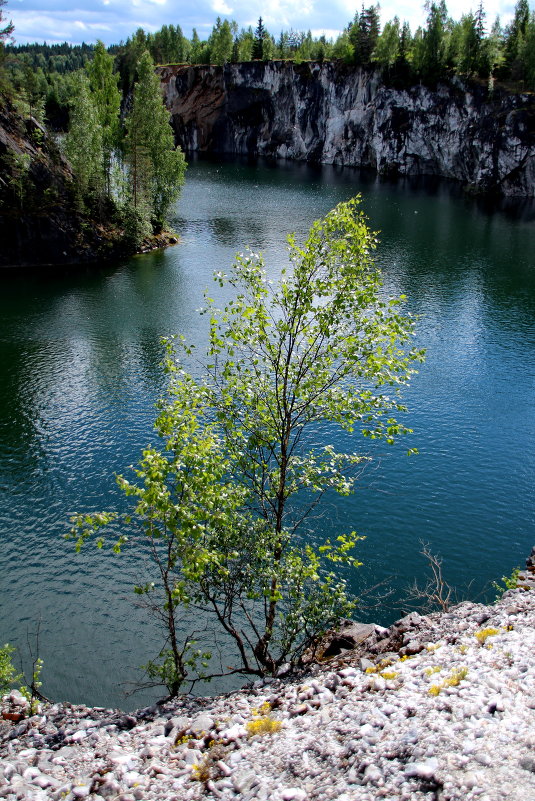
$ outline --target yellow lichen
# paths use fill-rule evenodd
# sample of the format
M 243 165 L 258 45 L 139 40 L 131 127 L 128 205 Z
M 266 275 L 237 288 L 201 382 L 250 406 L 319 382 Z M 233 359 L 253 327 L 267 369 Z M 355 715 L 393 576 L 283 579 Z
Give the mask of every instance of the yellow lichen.
M 500 633 L 500 629 L 494 628 L 486 628 L 476 632 L 474 635 L 480 644 L 483 645 L 486 641 L 488 637 L 495 636 Z
M 458 686 L 462 680 L 466 678 L 468 671 L 467 667 L 462 667 L 453 670 L 450 676 L 445 679 L 439 684 L 433 685 L 429 688 L 428 693 L 432 696 L 438 696 L 443 688 Z
M 278 732 L 282 726 L 282 722 L 267 715 L 262 715 L 246 723 L 246 729 L 249 736 L 272 734 Z

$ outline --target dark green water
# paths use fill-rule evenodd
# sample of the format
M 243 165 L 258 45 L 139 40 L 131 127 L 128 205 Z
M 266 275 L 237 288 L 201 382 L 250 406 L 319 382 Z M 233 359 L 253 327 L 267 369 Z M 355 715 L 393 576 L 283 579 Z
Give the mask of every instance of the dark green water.
M 224 300 L 211 283 L 212 271 L 230 266 L 234 253 L 247 245 L 264 252 L 275 276 L 284 260 L 284 236 L 290 229 L 304 235 L 310 224 L 337 203 L 361 191 L 372 228 L 382 230 L 378 259 L 384 270 L 385 293 L 408 295 L 407 309 L 418 316 L 418 343 L 428 348 L 427 360 L 405 396 L 410 411 L 406 421 L 415 431 L 409 443 L 377 449 L 355 495 L 327 508 L 324 525 L 356 530 L 368 537 L 359 550 L 366 567 L 356 577 L 354 589 L 389 577 L 398 592 L 379 609 L 362 613 L 362 617 L 386 623 L 396 615 L 400 590 L 424 570 L 419 541 L 423 539 L 443 556 L 446 578 L 456 586 L 471 584 L 472 597 L 524 560 L 535 539 L 534 523 L 535 423 L 535 306 L 534 221 L 517 209 L 492 213 L 443 184 L 433 190 L 382 183 L 354 172 L 300 165 L 248 166 L 230 162 L 219 166 L 206 163 L 191 164 L 175 222 L 183 238 L 179 246 L 95 271 L 74 274 L 2 276 L 0 358 L 1 623 L 0 640 L 16 643 L 26 652 L 26 638 L 40 622 L 40 652 L 45 661 L 44 690 L 50 697 L 103 705 L 138 706 L 159 695 L 157 691 L 125 701 L 120 682 L 137 677 L 135 668 L 153 655 L 160 642 L 151 622 L 133 604 L 132 586 L 146 570 L 142 556 L 127 552 L 118 558 L 89 548 L 78 557 L 62 538 L 71 512 L 112 507 L 121 502 L 112 476 L 136 461 L 141 448 L 152 441 L 153 404 L 164 391 L 160 336 L 180 332 L 199 342 L 204 334 L 196 311 L 208 286 L 215 299 Z M 419 456 L 405 456 L 406 444 L 420 448 Z

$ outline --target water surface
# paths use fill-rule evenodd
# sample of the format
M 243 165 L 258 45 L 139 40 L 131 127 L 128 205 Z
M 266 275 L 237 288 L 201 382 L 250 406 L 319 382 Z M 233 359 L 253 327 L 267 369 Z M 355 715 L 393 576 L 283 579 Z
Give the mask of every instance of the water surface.
M 354 578 L 353 589 L 360 594 L 364 585 L 388 579 L 397 591 L 377 609 L 362 611 L 362 617 L 386 624 L 396 616 L 404 586 L 424 572 L 420 540 L 442 555 L 447 579 L 476 597 L 505 572 L 522 563 L 534 542 L 535 390 L 535 266 L 533 262 L 533 210 L 528 206 L 492 211 L 445 184 L 424 187 L 384 183 L 359 171 L 291 164 L 259 164 L 193 162 L 173 221 L 183 240 L 176 247 L 94 270 L 2 276 L 0 339 L 0 505 L 2 609 L 0 639 L 19 645 L 27 661 L 27 641 L 39 625 L 39 650 L 45 661 L 44 690 L 51 698 L 102 705 L 139 706 L 162 694 L 152 690 L 125 701 L 120 683 L 140 677 L 135 668 L 157 652 L 161 635 L 133 603 L 132 586 L 149 568 L 143 555 L 127 551 L 119 557 L 88 548 L 79 555 L 63 539 L 70 513 L 122 505 L 113 476 L 137 461 L 141 448 L 153 441 L 154 404 L 165 390 L 160 337 L 179 332 L 194 341 L 203 341 L 204 327 L 197 313 L 206 287 L 220 303 L 227 297 L 211 282 L 212 271 L 230 266 L 234 253 L 248 245 L 264 252 L 271 274 L 276 277 L 285 259 L 285 234 L 292 229 L 303 237 L 312 221 L 359 191 L 372 228 L 382 231 L 377 258 L 384 271 L 385 294 L 407 294 L 407 310 L 418 316 L 418 344 L 427 348 L 427 359 L 404 396 L 410 410 L 405 422 L 415 430 L 409 442 L 373 449 L 373 461 L 354 496 L 328 505 L 320 528 L 358 531 L 368 537 L 358 548 L 365 566 Z M 408 444 L 419 449 L 419 456 L 406 456 Z

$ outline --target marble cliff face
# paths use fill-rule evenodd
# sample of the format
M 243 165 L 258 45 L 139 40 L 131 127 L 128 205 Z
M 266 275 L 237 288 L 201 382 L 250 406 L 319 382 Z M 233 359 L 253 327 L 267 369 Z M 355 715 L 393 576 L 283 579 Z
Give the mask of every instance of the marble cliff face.
M 178 143 L 188 151 L 257 155 L 342 165 L 375 168 L 379 173 L 396 176 L 435 175 L 457 180 L 473 190 L 513 196 L 535 197 L 535 100 L 533 95 L 496 92 L 490 97 L 487 88 L 455 82 L 433 90 L 421 85 L 398 89 L 385 84 L 378 73 L 334 63 L 300 63 L 280 62 L 230 64 L 223 66 L 174 66 L 160 68 L 161 78 Z

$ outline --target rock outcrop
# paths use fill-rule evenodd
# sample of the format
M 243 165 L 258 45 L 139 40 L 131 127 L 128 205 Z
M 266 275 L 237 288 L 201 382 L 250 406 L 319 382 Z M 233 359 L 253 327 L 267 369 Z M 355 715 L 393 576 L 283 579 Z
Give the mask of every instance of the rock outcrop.
M 434 175 L 458 180 L 475 191 L 490 192 L 511 196 L 535 197 L 535 99 L 532 94 L 489 93 L 485 87 L 456 80 L 432 90 L 421 85 L 400 89 L 384 84 L 379 73 L 332 62 L 295 64 L 281 61 L 232 64 L 217 66 L 166 66 L 160 70 L 167 105 L 171 113 L 177 141 L 187 151 L 255 155 L 370 168 L 387 175 Z
M 138 249 L 126 236 L 118 221 L 113 203 L 103 202 L 103 208 L 88 209 L 81 203 L 76 190 L 76 180 L 70 166 L 45 128 L 32 117 L 22 118 L 10 104 L 0 98 L 0 267 L 47 267 L 96 262 L 132 254 Z M 175 243 L 177 238 L 164 233 L 144 241 L 138 250 L 142 251 Z

